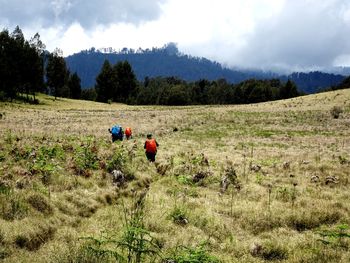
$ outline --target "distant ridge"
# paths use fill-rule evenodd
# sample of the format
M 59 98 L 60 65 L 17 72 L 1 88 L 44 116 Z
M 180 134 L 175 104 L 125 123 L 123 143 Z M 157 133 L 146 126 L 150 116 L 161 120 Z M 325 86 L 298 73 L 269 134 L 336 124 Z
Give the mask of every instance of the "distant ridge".
M 341 75 L 337 75 L 330 73 L 317 72 L 303 73 L 296 73 L 286 76 L 282 76 L 272 72 L 237 70 L 227 68 L 216 62 L 211 61 L 205 58 L 194 57 L 180 53 L 174 43 L 170 43 L 161 48 L 143 49 L 134 50 L 125 48 L 119 51 L 109 48 L 97 49 L 93 48 L 72 55 L 65 58 L 68 66 L 71 72 L 77 72 L 81 80 L 81 84 L 84 89 L 95 86 L 95 79 L 101 69 L 103 62 L 107 59 L 112 65 L 120 61 L 127 60 L 131 65 L 139 81 L 143 81 L 145 77 L 170 76 L 175 76 L 187 81 L 195 81 L 200 79 L 215 80 L 224 78 L 231 83 L 238 83 L 245 80 L 253 78 L 260 79 L 267 79 L 278 78 L 284 81 L 290 79 L 295 82 L 299 89 L 306 93 L 312 93 L 339 84 L 345 77 Z

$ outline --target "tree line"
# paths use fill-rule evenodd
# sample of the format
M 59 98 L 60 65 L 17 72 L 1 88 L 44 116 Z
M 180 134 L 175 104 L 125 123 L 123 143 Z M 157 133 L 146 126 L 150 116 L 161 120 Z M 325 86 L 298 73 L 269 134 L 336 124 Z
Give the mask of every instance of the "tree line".
M 25 40 L 21 29 L 17 26 L 11 34 L 7 30 L 3 30 L 0 34 L 0 100 L 13 99 L 24 96 L 28 101 L 30 94 L 35 98 L 35 92 L 43 92 L 58 97 L 64 97 L 76 99 L 85 99 L 103 102 L 119 102 L 131 104 L 150 105 L 185 105 L 208 104 L 231 104 L 254 103 L 294 97 L 300 95 L 295 84 L 289 80 L 283 83 L 280 79 L 263 80 L 249 79 L 236 84 L 232 84 L 223 79 L 212 81 L 205 79 L 195 81 L 186 81 L 177 77 L 145 77 L 143 81 L 138 81 L 129 62 L 125 60 L 112 64 L 107 60 L 105 60 L 97 77 L 93 88 L 82 90 L 80 84 L 81 80 L 76 72 L 72 74 L 68 68 L 61 50 L 57 49 L 51 53 L 46 51 L 38 33 L 30 41 Z M 165 51 L 175 53 L 177 49 L 173 49 Z
M 187 105 L 210 104 L 233 104 L 254 103 L 287 98 L 295 97 L 300 95 L 295 84 L 290 80 L 284 83 L 280 79 L 262 80 L 251 79 L 235 84 L 230 84 L 225 79 L 221 79 L 214 81 L 203 79 L 193 82 L 188 82 L 176 77 L 160 77 L 150 78 L 146 77 L 143 82 L 138 82 L 130 64 L 126 61 L 119 62 L 112 66 L 106 59 L 97 77 L 95 88 L 89 90 L 92 95 L 89 99 L 101 102 L 122 102 L 130 104 L 147 105 Z
M 0 100 L 11 100 L 21 98 L 25 98 L 25 100 L 35 102 L 35 92 L 47 93 L 56 97 L 81 98 L 81 90 L 80 79 L 76 72 L 72 74 L 67 68 L 65 60 L 61 51 L 57 49 L 52 53 L 46 52 L 45 45 L 40 39 L 40 36 L 37 32 L 29 41 L 25 39 L 22 30 L 17 26 L 11 34 L 6 28 L 0 32 Z M 32 100 L 29 95 L 33 96 Z

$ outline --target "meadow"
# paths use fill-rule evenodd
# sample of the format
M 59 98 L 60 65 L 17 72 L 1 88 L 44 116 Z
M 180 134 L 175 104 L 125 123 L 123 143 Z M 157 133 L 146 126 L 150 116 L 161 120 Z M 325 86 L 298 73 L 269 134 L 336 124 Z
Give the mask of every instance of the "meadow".
M 213 262 L 350 262 L 350 90 L 346 89 L 278 101 L 246 105 L 168 107 L 156 106 L 129 106 L 122 104 L 107 104 L 50 97 L 45 95 L 38 95 L 40 103 L 36 105 L 0 102 L 0 261 L 9 262 Z M 131 140 L 112 143 L 108 129 L 115 123 L 132 127 L 134 136 Z M 151 132 L 160 144 L 155 164 L 146 160 L 143 147 L 146 135 Z M 119 170 L 122 176 L 114 180 L 112 175 L 113 170 Z

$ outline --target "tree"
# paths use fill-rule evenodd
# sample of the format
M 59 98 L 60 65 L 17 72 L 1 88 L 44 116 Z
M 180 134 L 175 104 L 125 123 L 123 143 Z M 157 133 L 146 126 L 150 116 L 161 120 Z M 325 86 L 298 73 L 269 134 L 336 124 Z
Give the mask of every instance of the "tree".
M 43 90 L 44 82 L 44 52 L 43 48 L 46 46 L 41 43 L 39 34 L 35 34 L 35 42 L 31 42 L 33 39 L 29 42 L 26 42 L 24 46 L 24 59 L 22 72 L 23 76 L 23 81 L 24 89 L 28 100 L 28 96 L 30 93 L 34 95 L 34 101 L 35 99 L 35 92 Z
M 33 75 L 31 76 L 37 76 L 32 78 L 35 82 L 35 87 L 34 91 L 40 92 L 44 92 L 44 74 L 45 76 L 44 63 L 46 58 L 46 54 L 45 51 L 46 45 L 41 41 L 39 33 L 36 33 L 30 40 L 29 42 L 32 52 L 35 51 L 36 56 L 32 63 L 32 70 L 35 72 L 31 74 Z M 34 93 L 34 100 L 35 98 L 35 92 Z
M 335 89 L 343 89 L 350 88 L 350 76 L 349 76 L 345 78 Z
M 60 55 L 60 51 L 56 49 L 55 52 L 49 55 L 48 62 L 46 70 L 47 84 L 50 90 L 51 94 L 55 96 L 55 100 L 58 96 L 61 96 L 64 87 L 67 82 L 68 72 L 64 58 Z
M 296 85 L 289 79 L 288 80 L 285 85 L 280 88 L 280 93 L 279 95 L 280 99 L 285 99 L 295 97 L 299 95 L 297 89 Z
M 8 30 L 3 30 L 0 34 L 0 90 L 1 94 L 0 96 L 2 99 L 9 98 L 14 99 L 17 92 L 16 85 L 17 80 L 16 76 L 18 71 L 15 65 L 15 61 L 11 58 L 15 55 L 15 48 L 14 41 L 9 34 Z
M 113 98 L 113 88 L 115 85 L 113 74 L 113 70 L 111 65 L 108 60 L 105 60 L 99 74 L 96 78 L 96 83 L 95 88 L 97 95 L 97 101 L 102 102 L 106 102 L 111 99 Z
M 32 38 L 30 42 L 26 41 L 20 28 L 17 26 L 13 32 L 10 35 L 7 30 L 3 30 L 0 34 L 0 81 L 1 79 L 0 89 L 4 96 L 13 99 L 19 92 L 27 94 L 27 100 L 29 94 L 32 93 L 35 100 L 35 92 L 39 90 L 43 87 L 43 59 L 41 56 L 41 51 L 35 48 L 40 44 L 42 51 L 44 46 L 40 40 L 39 34 L 37 34 Z
M 70 93 L 70 97 L 74 99 L 80 99 L 81 95 L 81 81 L 77 73 L 75 71 L 75 73 L 69 76 L 68 82 L 68 86 Z
M 173 86 L 168 89 L 168 99 L 167 104 L 170 105 L 186 105 L 190 104 L 190 96 L 186 85 L 179 84 Z
M 83 89 L 81 93 L 81 99 L 85 100 L 96 101 L 97 97 L 97 94 L 95 88 L 90 88 L 88 89 Z
M 137 82 L 136 77 L 133 71 L 131 66 L 128 61 L 124 61 L 122 62 L 118 62 L 113 68 L 113 73 L 115 77 L 116 85 L 113 94 L 113 100 L 117 102 L 127 102 L 128 98 L 135 95 L 134 93 L 136 89 L 137 85 Z

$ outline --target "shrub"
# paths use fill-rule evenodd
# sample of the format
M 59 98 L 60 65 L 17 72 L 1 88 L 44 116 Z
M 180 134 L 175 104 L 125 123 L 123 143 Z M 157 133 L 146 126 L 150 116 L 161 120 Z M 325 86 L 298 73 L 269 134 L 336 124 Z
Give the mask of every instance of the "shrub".
M 97 148 L 95 145 L 91 146 L 88 142 L 85 146 L 83 143 L 83 145 L 76 148 L 75 152 L 74 161 L 74 165 L 73 167 L 75 171 L 78 175 L 83 175 L 87 177 L 91 175 L 89 171 L 90 169 L 94 170 L 99 168 L 99 165 L 97 153 Z
M 118 149 L 117 149 L 107 162 L 107 167 L 106 167 L 108 172 L 112 172 L 114 170 L 119 170 L 124 172 L 124 170 L 127 160 L 127 155 L 126 151 L 120 148 Z
M 338 106 L 334 106 L 330 111 L 331 116 L 336 119 L 338 119 L 339 118 L 341 113 L 343 113 L 343 112 L 342 108 Z

